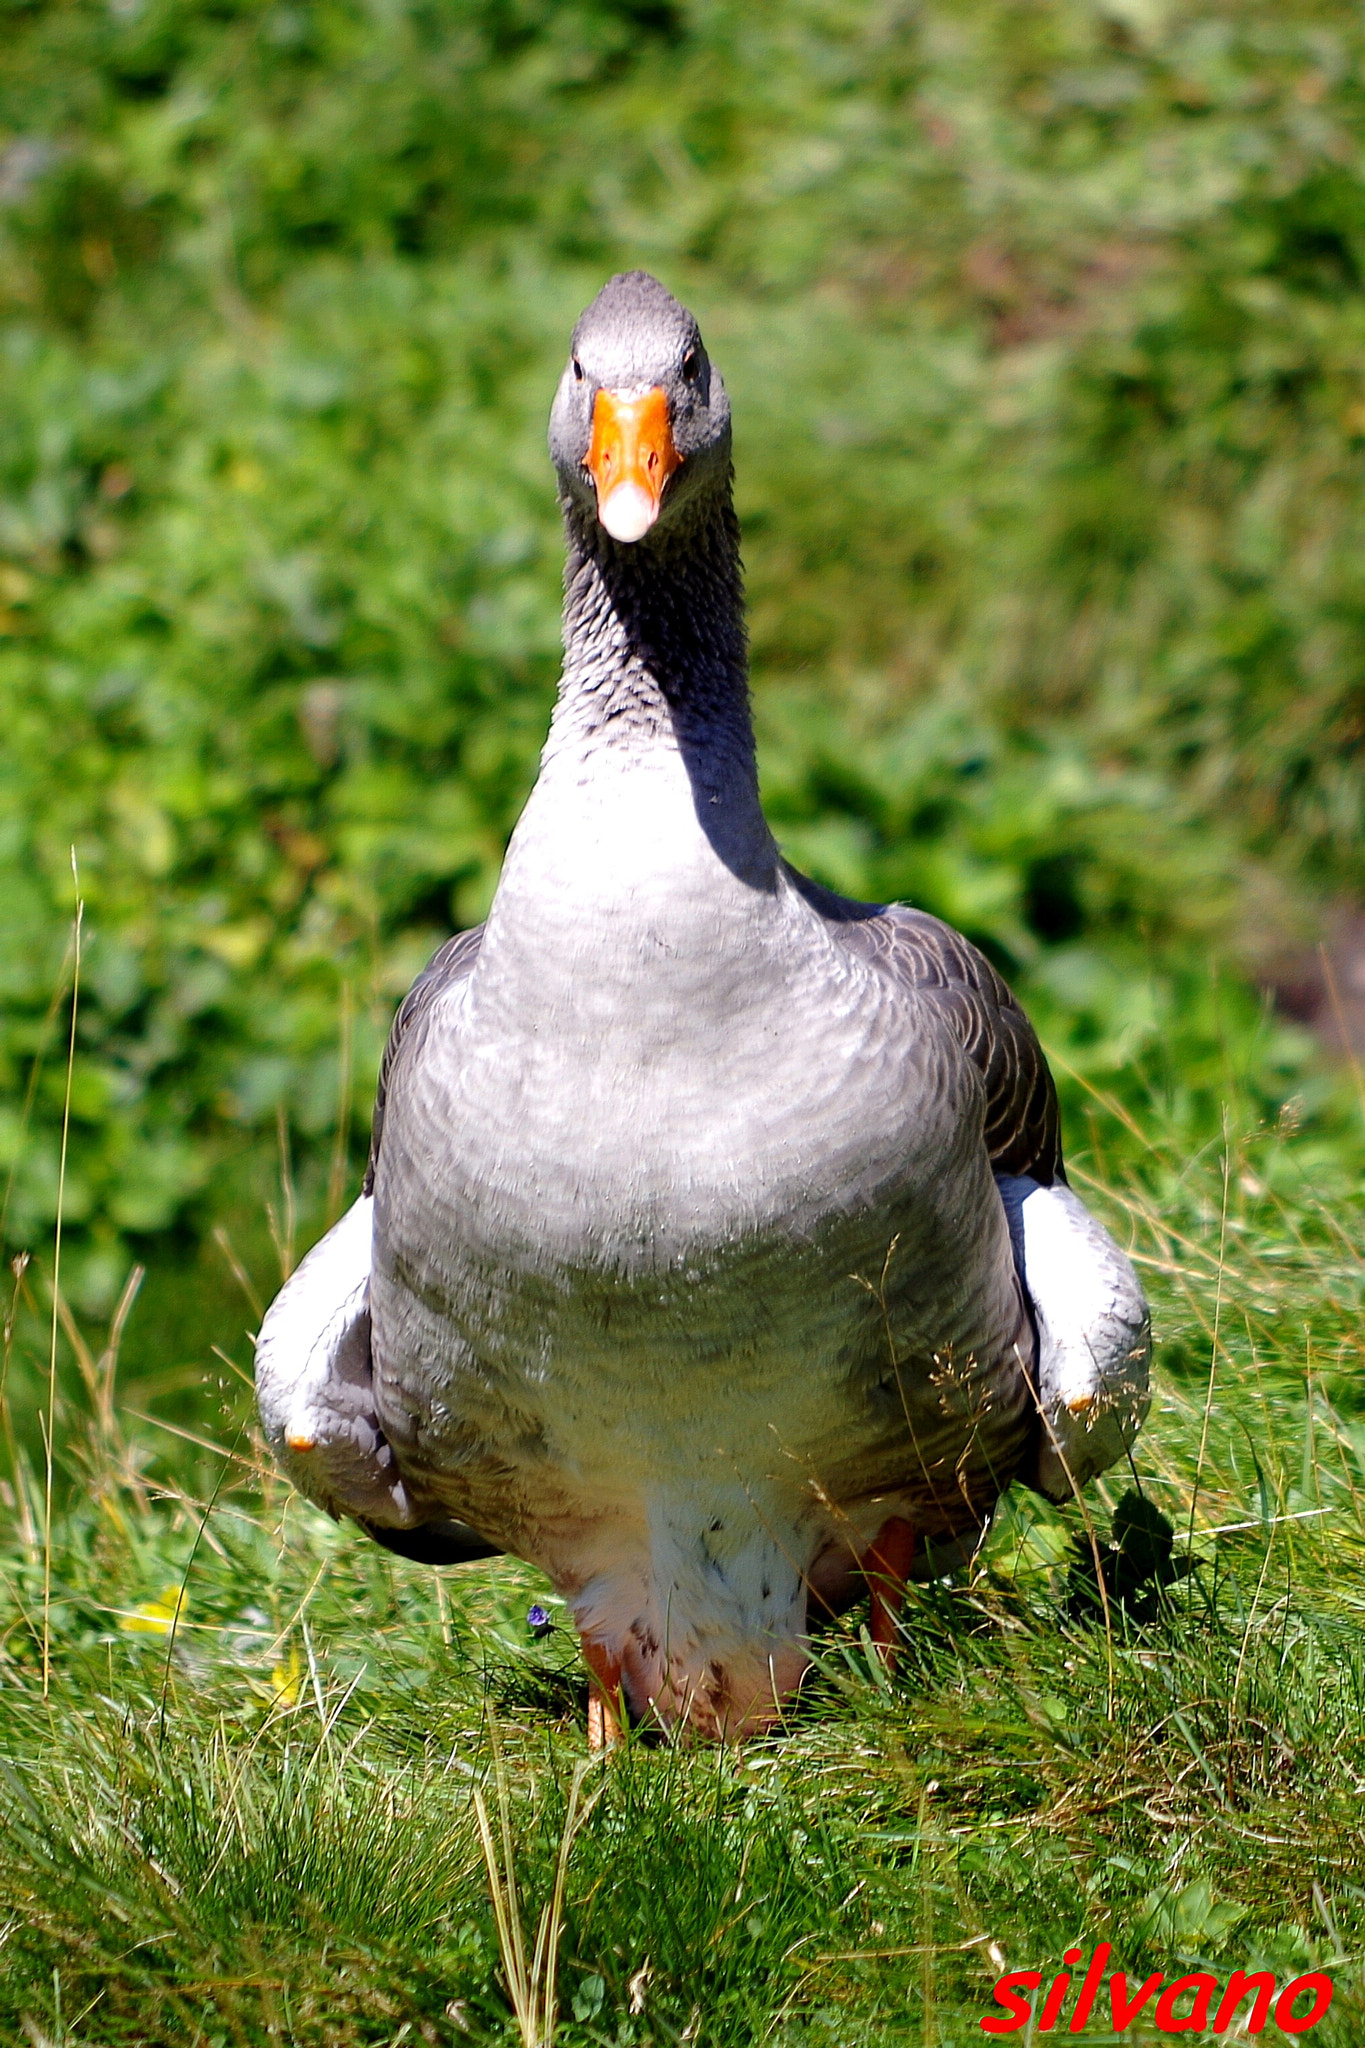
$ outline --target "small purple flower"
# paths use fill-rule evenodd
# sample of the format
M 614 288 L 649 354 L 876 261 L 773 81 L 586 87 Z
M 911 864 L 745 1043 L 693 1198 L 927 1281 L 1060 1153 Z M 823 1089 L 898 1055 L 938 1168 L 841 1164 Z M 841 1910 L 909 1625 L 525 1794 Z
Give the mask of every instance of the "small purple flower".
M 542 1605 L 535 1603 L 529 1608 L 527 1616 L 527 1625 L 534 1636 L 540 1637 L 550 1632 L 553 1626 L 550 1615 Z

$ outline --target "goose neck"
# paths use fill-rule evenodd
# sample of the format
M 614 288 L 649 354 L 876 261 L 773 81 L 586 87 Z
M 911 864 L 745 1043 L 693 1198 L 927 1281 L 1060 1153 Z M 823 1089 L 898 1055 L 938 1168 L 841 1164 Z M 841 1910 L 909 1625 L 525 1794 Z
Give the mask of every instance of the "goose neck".
M 697 509 L 676 531 L 657 532 L 640 543 L 625 546 L 611 539 L 588 510 L 573 502 L 565 506 L 568 547 L 564 620 L 565 663 L 546 761 L 559 750 L 677 748 L 700 762 L 710 758 L 757 786 L 750 712 L 737 523 L 729 500 Z

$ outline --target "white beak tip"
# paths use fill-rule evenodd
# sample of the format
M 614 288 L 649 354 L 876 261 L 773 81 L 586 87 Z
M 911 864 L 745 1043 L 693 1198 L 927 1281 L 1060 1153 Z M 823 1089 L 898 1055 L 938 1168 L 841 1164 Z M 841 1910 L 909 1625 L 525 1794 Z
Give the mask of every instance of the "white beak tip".
M 647 491 L 633 481 L 622 481 L 598 505 L 598 521 L 613 538 L 622 543 L 636 543 L 650 528 L 657 518 L 657 506 Z

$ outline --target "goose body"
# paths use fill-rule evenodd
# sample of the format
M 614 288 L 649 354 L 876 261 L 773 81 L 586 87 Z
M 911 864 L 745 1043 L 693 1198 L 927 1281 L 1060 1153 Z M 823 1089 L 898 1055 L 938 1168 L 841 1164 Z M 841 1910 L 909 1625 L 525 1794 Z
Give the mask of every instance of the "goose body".
M 941 1570 L 974 1544 L 996 1498 L 1016 1475 L 1060 1495 L 1123 1452 L 1146 1410 L 1147 1320 L 1132 1268 L 1063 1183 L 1054 1090 L 1032 1031 L 998 976 L 959 935 L 919 911 L 840 900 L 783 863 L 760 808 L 748 708 L 727 404 L 691 318 L 653 281 L 636 272 L 609 285 L 581 321 L 550 427 L 569 539 L 564 680 L 538 782 L 514 834 L 488 923 L 443 947 L 400 1011 L 383 1069 L 367 1192 L 285 1287 L 261 1329 L 257 1378 L 267 1432 L 304 1491 L 411 1555 L 461 1557 L 505 1549 L 540 1565 L 569 1600 L 593 1671 L 636 1712 L 731 1734 L 769 1718 L 800 1678 L 811 1613 L 845 1603 L 888 1530 L 914 1531 L 918 1570 Z

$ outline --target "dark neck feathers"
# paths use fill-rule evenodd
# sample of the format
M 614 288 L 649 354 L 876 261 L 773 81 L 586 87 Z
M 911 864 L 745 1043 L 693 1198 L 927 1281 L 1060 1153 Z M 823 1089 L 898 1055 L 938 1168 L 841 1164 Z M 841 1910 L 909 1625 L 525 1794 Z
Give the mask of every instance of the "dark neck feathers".
M 567 543 L 564 618 L 565 663 L 554 727 L 555 740 L 628 745 L 671 740 L 688 754 L 703 751 L 753 762 L 753 739 L 749 708 L 738 525 L 728 487 L 709 494 L 669 528 L 631 546 L 615 542 L 577 499 L 563 498 Z

